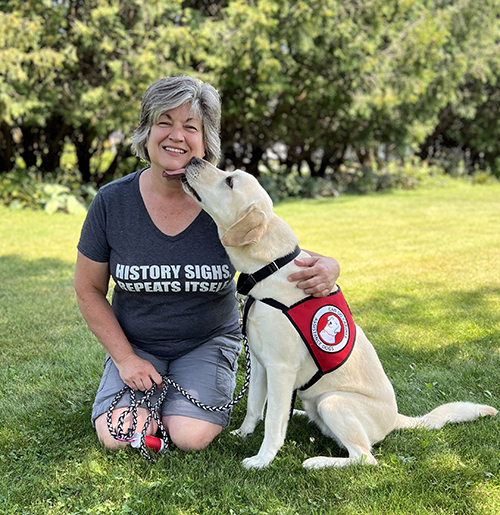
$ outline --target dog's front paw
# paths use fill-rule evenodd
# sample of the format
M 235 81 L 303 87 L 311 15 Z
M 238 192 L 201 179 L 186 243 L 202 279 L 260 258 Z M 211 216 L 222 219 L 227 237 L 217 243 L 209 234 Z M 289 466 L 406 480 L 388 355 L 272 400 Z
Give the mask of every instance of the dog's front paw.
M 242 461 L 243 467 L 249 470 L 252 469 L 260 469 L 264 468 L 268 466 L 271 460 L 265 460 L 258 456 L 260 455 L 255 455 L 255 456 L 247 458 Z
M 238 429 L 234 430 L 230 432 L 231 435 L 238 436 L 243 438 L 251 434 L 252 434 L 253 431 L 249 431 L 244 429 L 243 426 Z
M 257 425 L 261 419 L 256 419 L 252 417 L 247 416 L 239 428 L 231 432 L 231 434 L 236 435 L 241 437 L 245 437 L 253 433 Z
M 242 431 L 240 426 L 240 428 L 238 429 L 233 430 L 235 431 L 231 431 L 231 434 L 235 436 L 239 436 L 241 438 L 245 438 L 246 435 L 247 437 L 250 433 L 245 432 L 247 431 Z

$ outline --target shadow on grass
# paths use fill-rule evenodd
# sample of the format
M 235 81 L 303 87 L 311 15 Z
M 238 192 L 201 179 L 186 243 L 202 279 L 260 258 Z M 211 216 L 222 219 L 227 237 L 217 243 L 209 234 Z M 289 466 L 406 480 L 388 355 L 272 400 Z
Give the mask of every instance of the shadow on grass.
M 74 273 L 74 263 L 69 263 L 60 259 L 50 258 L 46 258 L 28 259 L 20 255 L 14 254 L 10 255 L 4 255 L 0 256 L 0 279 L 12 284 L 19 280 L 23 280 L 35 277 L 43 277 L 47 275 L 65 274 L 66 275 Z
M 355 321 L 359 318 L 364 331 L 375 347 L 386 372 L 394 386 L 400 406 L 404 406 L 403 412 L 408 415 L 420 415 L 441 403 L 459 400 L 491 404 L 498 408 L 500 404 L 500 380 L 496 371 L 500 365 L 500 315 L 497 300 L 500 296 L 500 288 L 484 287 L 462 291 L 441 291 L 424 284 L 424 289 L 414 294 L 388 291 L 381 291 L 362 303 L 354 303 L 351 307 Z

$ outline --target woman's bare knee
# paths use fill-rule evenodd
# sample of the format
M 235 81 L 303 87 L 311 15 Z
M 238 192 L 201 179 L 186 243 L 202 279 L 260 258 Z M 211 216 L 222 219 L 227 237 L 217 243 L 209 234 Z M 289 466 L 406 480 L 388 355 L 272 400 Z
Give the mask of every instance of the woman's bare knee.
M 117 450 L 126 447 L 127 442 L 122 442 L 117 440 L 110 434 L 109 429 L 107 425 L 106 414 L 104 414 L 95 419 L 95 427 L 98 438 L 102 445 L 109 449 L 113 450 Z
M 222 430 L 222 426 L 212 423 L 188 417 L 178 416 L 168 416 L 163 418 L 163 423 L 174 445 L 184 451 L 199 451 L 206 447 L 219 435 Z
M 118 450 L 124 448 L 128 445 L 128 442 L 119 441 L 114 438 L 109 431 L 107 420 L 107 415 L 106 413 L 99 416 L 95 421 L 96 432 L 99 440 L 105 447 L 111 450 Z M 138 408 L 136 433 L 142 431 L 147 417 L 149 413 L 146 409 Z M 123 421 L 123 432 L 126 433 L 133 423 L 132 414 L 128 414 Z M 118 409 L 113 412 L 112 421 L 111 420 L 112 425 L 115 430 L 120 414 L 123 413 L 124 409 Z M 157 430 L 157 424 L 153 420 L 148 428 L 147 433 L 149 435 L 154 435 Z

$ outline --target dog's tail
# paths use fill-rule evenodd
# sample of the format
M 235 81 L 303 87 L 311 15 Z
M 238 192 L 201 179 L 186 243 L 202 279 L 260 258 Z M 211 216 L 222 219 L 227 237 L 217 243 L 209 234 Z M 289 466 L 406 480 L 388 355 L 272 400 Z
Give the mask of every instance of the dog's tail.
M 481 405 L 468 402 L 455 402 L 440 406 L 424 416 L 418 417 L 409 417 L 399 414 L 396 421 L 395 429 L 406 429 L 424 427 L 431 429 L 439 429 L 449 422 L 454 423 L 470 421 L 486 416 L 494 416 L 499 412 L 494 408 L 487 405 Z

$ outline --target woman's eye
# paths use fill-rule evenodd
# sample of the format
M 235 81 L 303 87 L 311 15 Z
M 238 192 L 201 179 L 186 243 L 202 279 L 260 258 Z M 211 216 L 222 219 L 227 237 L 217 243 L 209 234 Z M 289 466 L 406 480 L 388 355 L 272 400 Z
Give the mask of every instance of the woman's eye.
M 232 177 L 227 177 L 226 179 L 226 183 L 232 190 L 233 186 L 233 181 Z

